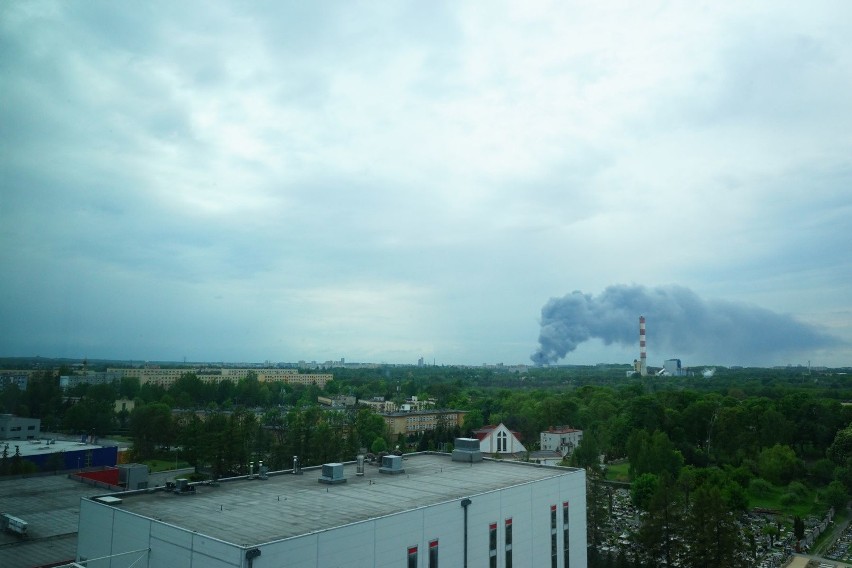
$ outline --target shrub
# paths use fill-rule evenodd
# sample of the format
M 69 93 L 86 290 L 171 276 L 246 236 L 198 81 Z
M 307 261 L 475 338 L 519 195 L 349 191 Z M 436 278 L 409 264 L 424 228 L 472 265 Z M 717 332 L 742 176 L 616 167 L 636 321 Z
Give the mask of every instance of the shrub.
M 774 491 L 773 485 L 761 478 L 753 478 L 749 483 L 749 492 L 754 496 L 760 498 L 765 498 L 771 496 Z

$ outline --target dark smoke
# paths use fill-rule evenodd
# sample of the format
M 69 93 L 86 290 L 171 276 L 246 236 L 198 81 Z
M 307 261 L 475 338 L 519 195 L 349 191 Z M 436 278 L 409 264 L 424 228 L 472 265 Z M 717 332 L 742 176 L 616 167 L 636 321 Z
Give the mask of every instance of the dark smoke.
M 576 291 L 561 298 L 551 298 L 542 309 L 539 348 L 530 358 L 538 364 L 554 363 L 576 349 L 578 345 L 592 338 L 599 338 L 606 344 L 635 345 L 638 359 L 638 317 L 644 315 L 646 320 L 649 363 L 661 364 L 664 359 L 689 355 L 707 357 L 702 363 L 726 363 L 750 364 L 771 359 L 773 355 L 839 345 L 841 341 L 789 316 L 758 307 L 718 300 L 703 300 L 687 288 L 676 286 L 649 288 L 642 286 L 613 285 L 607 288 L 597 297 Z

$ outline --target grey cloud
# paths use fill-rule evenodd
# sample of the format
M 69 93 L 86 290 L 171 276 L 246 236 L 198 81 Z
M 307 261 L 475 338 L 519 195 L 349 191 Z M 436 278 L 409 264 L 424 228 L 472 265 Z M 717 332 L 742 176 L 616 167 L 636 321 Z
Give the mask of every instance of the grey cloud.
M 597 296 L 576 291 L 561 298 L 551 298 L 542 309 L 539 348 L 530 358 L 537 363 L 553 363 L 571 353 L 582 343 L 594 338 L 600 339 L 606 344 L 636 345 L 638 350 L 638 319 L 641 314 L 646 317 L 649 354 L 656 353 L 660 360 L 676 355 L 693 354 L 708 358 L 707 363 L 734 361 L 742 363 L 767 360 L 779 354 L 839 346 L 841 341 L 810 325 L 798 321 L 790 316 L 754 306 L 719 300 L 704 300 L 688 288 L 676 286 L 650 288 L 637 285 L 612 285 Z

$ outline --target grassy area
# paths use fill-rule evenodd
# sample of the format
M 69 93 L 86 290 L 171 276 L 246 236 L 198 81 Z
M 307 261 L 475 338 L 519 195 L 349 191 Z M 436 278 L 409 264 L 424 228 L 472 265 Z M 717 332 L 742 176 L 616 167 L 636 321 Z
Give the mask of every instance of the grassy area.
M 152 473 L 192 467 L 188 462 L 180 460 L 176 461 L 174 460 L 156 459 L 142 461 L 142 463 L 147 465 Z
M 623 463 L 607 465 L 606 479 L 611 481 L 626 482 L 630 482 L 629 475 L 629 463 L 625 462 Z
M 791 516 L 797 515 L 803 518 L 809 515 L 823 515 L 827 509 L 826 505 L 818 501 L 816 492 L 809 489 L 797 499 L 792 499 L 787 489 L 783 487 L 771 486 L 757 494 L 752 491 L 748 491 L 749 503 L 749 508 L 760 508 L 779 511 L 783 514 Z
M 107 438 L 111 440 L 122 442 L 130 443 L 134 442 L 132 438 L 128 436 L 115 434 L 115 435 L 110 434 L 112 435 L 104 436 Z

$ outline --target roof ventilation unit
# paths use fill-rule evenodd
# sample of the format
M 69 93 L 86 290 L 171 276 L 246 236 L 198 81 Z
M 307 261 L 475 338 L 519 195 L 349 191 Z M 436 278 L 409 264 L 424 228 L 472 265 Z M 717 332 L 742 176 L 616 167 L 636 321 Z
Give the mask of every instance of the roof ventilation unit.
M 456 438 L 452 455 L 452 461 L 472 463 L 481 462 L 483 458 L 481 453 L 479 440 L 475 438 Z
M 187 495 L 194 494 L 196 490 L 195 486 L 190 484 L 188 479 L 184 478 L 176 478 L 175 481 L 175 488 L 172 492 L 178 495 Z
M 337 484 L 344 483 L 347 481 L 343 474 L 343 463 L 329 463 L 322 465 L 322 474 L 318 480 L 319 483 L 330 484 Z
M 406 472 L 402 466 L 402 460 L 401 456 L 393 455 L 386 455 L 382 457 L 382 465 L 379 469 L 379 473 L 386 474 L 400 474 Z

